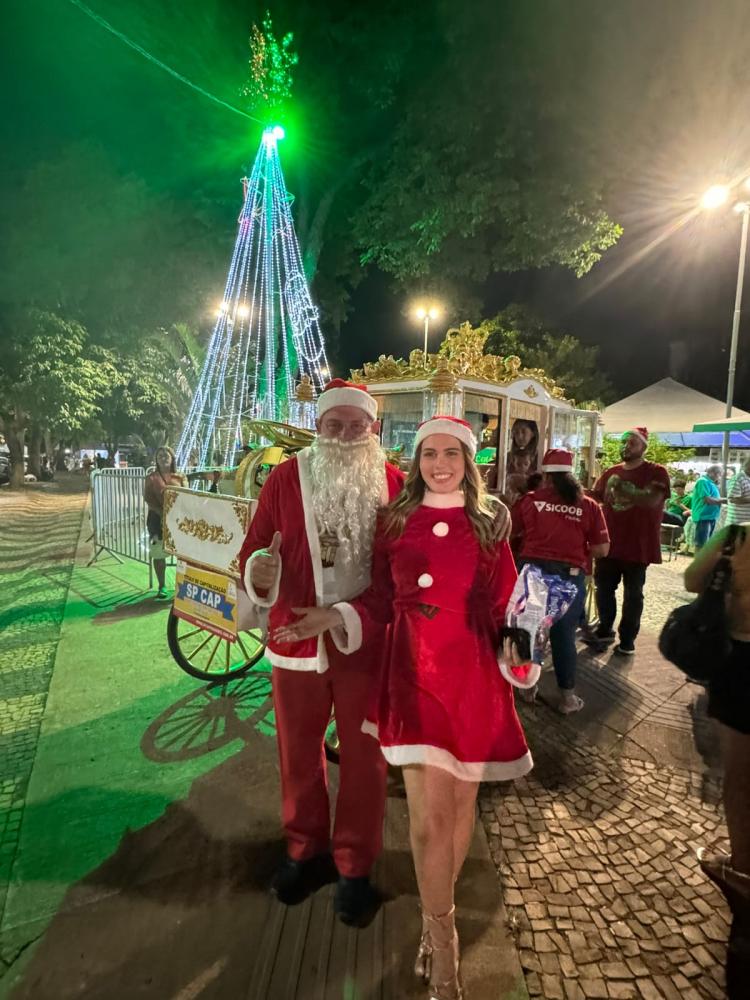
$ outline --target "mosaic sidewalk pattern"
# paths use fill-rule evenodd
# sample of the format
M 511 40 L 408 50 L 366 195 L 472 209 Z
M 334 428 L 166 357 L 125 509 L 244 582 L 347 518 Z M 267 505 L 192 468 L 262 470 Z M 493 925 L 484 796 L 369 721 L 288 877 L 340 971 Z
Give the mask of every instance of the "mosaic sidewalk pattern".
M 696 847 L 725 840 L 726 832 L 716 803 L 719 796 L 704 772 L 671 766 L 669 759 L 630 759 L 626 739 L 616 748 L 595 745 L 583 734 L 575 717 L 565 719 L 545 704 L 519 707 L 536 762 L 530 776 L 513 784 L 483 787 L 480 797 L 481 815 L 500 877 L 530 996 L 553 1000 L 721 1000 L 725 995 L 723 969 L 729 914 L 723 898 L 697 867 Z M 579 687 L 584 693 L 594 687 L 628 715 L 633 730 L 645 719 L 665 730 L 685 730 L 692 722 L 685 705 L 648 689 L 648 676 L 635 685 L 620 668 L 582 652 L 579 661 Z M 653 638 L 673 607 L 689 599 L 681 584 L 686 559 L 649 569 L 643 627 Z M 694 737 L 710 739 L 712 722 L 698 713 L 692 719 Z M 652 667 L 655 688 L 668 668 L 657 656 Z
M 54 661 L 87 491 L 85 484 L 76 482 L 63 491 L 55 484 L 40 491 L 4 492 L 0 497 L 0 920 L 4 909 L 8 882 L 13 865 L 27 786 L 30 777 Z
M 581 1000 L 588 999 L 694 1000 L 723 997 L 723 965 L 728 929 L 728 912 L 721 897 L 696 866 L 695 847 L 722 838 L 723 831 L 717 811 L 701 801 L 693 774 L 657 767 L 652 762 L 614 758 L 556 731 L 551 711 L 544 736 L 534 738 L 537 766 L 529 777 L 510 786 L 494 786 L 483 790 L 480 807 L 492 854 L 501 876 L 510 920 L 515 933 L 530 995 L 548 1000 Z

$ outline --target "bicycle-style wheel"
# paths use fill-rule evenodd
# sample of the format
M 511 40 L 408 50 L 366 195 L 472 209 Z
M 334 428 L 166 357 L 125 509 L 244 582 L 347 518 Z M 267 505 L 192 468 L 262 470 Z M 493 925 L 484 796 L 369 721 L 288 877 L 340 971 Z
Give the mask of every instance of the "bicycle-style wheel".
M 265 647 L 262 630 L 254 630 L 238 633 L 236 641 L 232 642 L 181 618 L 171 611 L 167 622 L 167 635 L 169 647 L 175 661 L 186 672 L 199 680 L 214 681 L 245 675 L 264 655 Z

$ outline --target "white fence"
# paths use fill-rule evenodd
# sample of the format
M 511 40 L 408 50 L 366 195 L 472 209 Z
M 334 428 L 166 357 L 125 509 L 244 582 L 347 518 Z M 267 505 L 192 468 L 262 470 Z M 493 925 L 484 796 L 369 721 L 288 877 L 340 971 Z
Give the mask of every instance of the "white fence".
M 103 551 L 118 558 L 123 556 L 149 565 L 150 549 L 146 524 L 147 508 L 143 495 L 147 472 L 144 468 L 127 467 L 97 470 L 91 473 L 92 497 L 92 525 L 95 550 L 92 564 Z

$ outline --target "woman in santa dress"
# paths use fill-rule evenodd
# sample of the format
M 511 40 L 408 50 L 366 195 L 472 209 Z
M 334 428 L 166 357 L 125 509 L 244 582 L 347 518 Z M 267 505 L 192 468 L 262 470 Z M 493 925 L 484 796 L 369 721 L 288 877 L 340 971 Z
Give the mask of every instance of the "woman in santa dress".
M 431 999 L 452 1000 L 462 997 L 458 977 L 458 941 L 455 928 L 454 887 L 471 842 L 479 781 L 509 780 L 527 774 L 533 763 L 515 710 L 512 689 L 498 668 L 498 653 L 516 661 L 515 649 L 500 650 L 500 632 L 517 573 L 506 538 L 510 531 L 507 508 L 486 494 L 474 461 L 476 441 L 468 423 L 453 417 L 435 417 L 421 424 L 416 437 L 416 454 L 402 493 L 382 512 L 376 533 L 371 587 L 358 599 L 329 608 L 299 609 L 300 620 L 276 634 L 279 640 L 294 641 L 329 629 L 341 651 L 354 652 L 369 633 L 387 630 L 384 669 L 372 711 L 363 728 L 377 738 L 389 763 L 403 767 L 410 819 L 410 835 L 423 913 L 423 931 L 414 971 L 429 981 Z

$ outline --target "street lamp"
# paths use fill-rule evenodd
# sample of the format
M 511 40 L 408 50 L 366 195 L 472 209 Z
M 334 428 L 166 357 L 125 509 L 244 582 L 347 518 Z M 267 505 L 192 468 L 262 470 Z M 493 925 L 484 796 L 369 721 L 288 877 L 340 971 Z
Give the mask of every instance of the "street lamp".
M 429 327 L 430 319 L 434 320 L 439 318 L 441 314 L 440 308 L 434 304 L 429 306 L 421 306 L 415 309 L 414 315 L 419 320 L 424 322 L 424 349 L 425 367 L 427 362 Z
M 727 385 L 726 408 L 725 414 L 728 419 L 732 414 L 740 317 L 746 258 L 748 230 L 748 222 L 750 215 L 750 201 L 740 200 L 734 204 L 734 211 L 742 216 L 739 260 L 732 328 Z M 727 202 L 733 190 L 725 185 L 715 185 L 706 191 L 701 202 L 703 208 L 715 208 Z M 726 493 L 726 485 L 729 456 L 730 433 L 727 429 L 724 433 L 722 452 L 722 493 Z M 746 192 L 750 189 L 750 178 L 745 181 L 743 186 Z

